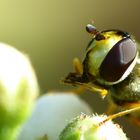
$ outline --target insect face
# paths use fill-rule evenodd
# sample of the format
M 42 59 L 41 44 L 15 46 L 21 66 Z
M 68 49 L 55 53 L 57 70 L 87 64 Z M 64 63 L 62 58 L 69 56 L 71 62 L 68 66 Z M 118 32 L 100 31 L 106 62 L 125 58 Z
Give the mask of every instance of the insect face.
M 96 32 L 94 30 L 94 37 L 88 46 L 86 50 L 86 56 L 83 62 L 84 72 L 84 76 L 91 80 L 92 78 L 99 82 L 100 84 L 107 85 L 113 85 L 120 82 L 126 78 L 130 73 L 133 69 L 136 63 L 137 58 L 138 54 L 135 42 L 131 39 L 129 34 L 125 32 L 118 30 L 106 30 L 108 31 Z M 93 33 L 91 30 L 95 29 L 90 27 L 90 33 Z

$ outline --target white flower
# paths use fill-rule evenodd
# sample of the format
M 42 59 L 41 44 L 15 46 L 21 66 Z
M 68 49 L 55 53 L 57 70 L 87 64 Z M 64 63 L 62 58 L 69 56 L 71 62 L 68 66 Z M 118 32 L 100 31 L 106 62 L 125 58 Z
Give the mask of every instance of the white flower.
M 69 121 L 70 120 L 78 115 L 82 112 L 87 114 L 91 114 L 92 111 L 91 110 L 87 104 L 76 96 L 77 95 L 72 94 L 65 92 L 67 93 L 50 93 L 43 96 L 38 99 L 36 105 L 35 109 L 31 117 L 26 124 L 25 124 L 19 137 L 18 140 L 35 140 L 39 138 L 48 137 L 48 140 L 54 140 L 58 139 L 60 133 L 64 128 Z

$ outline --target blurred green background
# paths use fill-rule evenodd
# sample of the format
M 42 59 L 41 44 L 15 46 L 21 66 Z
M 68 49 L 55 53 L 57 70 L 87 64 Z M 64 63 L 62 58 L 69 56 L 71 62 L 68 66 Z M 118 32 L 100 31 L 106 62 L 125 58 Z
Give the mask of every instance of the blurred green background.
M 127 31 L 134 35 L 139 42 L 140 40 L 140 19 L 139 15 L 140 11 L 140 1 L 136 0 L 107 0 L 103 1 L 99 0 L 23 0 L 25 1 L 17 0 L 0 0 L 0 41 L 10 44 L 14 46 L 20 50 L 28 54 L 33 64 L 36 71 L 40 86 L 43 93 L 49 90 L 65 90 L 67 86 L 59 83 L 59 80 L 73 70 L 72 61 L 74 57 L 78 57 L 82 59 L 86 47 L 91 38 L 91 37 L 85 30 L 85 25 L 94 21 L 95 25 L 99 30 L 112 29 L 119 29 Z M 81 95 L 89 104 L 93 106 L 97 112 L 102 113 L 106 110 L 106 103 L 99 98 L 98 95 L 92 95 L 92 93 Z M 125 130 L 128 131 L 128 136 L 134 139 L 139 139 L 139 130 L 136 128 L 128 130 L 133 126 L 123 119 Z M 127 125 L 131 125 L 128 128 Z

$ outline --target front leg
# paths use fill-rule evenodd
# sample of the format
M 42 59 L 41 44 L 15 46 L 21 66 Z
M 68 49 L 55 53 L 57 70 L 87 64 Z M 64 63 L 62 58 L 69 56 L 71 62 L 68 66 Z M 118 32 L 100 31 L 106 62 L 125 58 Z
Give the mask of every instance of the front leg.
M 132 118 L 133 117 L 134 120 L 134 117 L 130 114 L 135 113 L 139 113 L 140 111 L 140 102 L 136 102 L 138 103 L 127 103 L 122 106 L 122 108 L 125 108 L 123 109 L 127 108 L 128 108 L 128 109 L 121 111 L 115 114 L 110 115 L 104 120 L 99 124 L 102 124 L 108 121 L 109 120 L 116 119 L 116 118 L 124 116 L 129 114 Z M 138 120 L 137 118 L 137 122 L 140 122 L 139 118 Z M 135 119 L 135 123 L 136 121 L 137 116 Z

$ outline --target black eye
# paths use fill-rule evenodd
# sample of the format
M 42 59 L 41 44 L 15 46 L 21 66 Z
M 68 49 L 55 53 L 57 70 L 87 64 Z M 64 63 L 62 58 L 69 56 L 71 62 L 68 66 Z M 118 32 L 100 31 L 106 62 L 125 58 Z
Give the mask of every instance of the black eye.
M 118 81 L 123 75 L 131 64 L 135 58 L 137 52 L 135 43 L 129 38 L 125 38 L 123 39 L 113 46 L 113 47 L 109 52 L 102 63 L 100 67 L 100 73 L 101 77 L 107 81 L 112 82 Z

